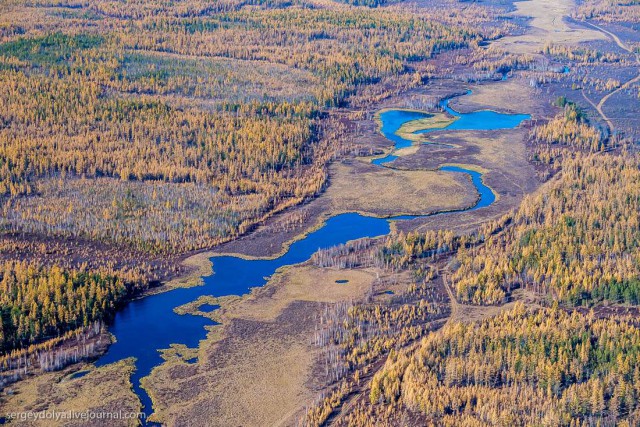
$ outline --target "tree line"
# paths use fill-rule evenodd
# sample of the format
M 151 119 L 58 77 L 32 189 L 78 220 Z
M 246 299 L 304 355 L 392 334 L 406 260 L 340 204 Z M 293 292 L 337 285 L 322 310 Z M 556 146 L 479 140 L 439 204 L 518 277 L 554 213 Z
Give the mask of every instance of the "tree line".
M 2 263 L 0 274 L 0 351 L 4 352 L 61 335 L 69 331 L 88 326 L 96 321 L 109 319 L 119 305 L 129 296 L 144 289 L 147 284 L 142 278 L 132 273 L 126 275 L 105 269 L 101 271 L 88 271 L 84 269 L 63 269 L 55 266 L 49 267 L 40 267 L 32 263 L 15 261 Z

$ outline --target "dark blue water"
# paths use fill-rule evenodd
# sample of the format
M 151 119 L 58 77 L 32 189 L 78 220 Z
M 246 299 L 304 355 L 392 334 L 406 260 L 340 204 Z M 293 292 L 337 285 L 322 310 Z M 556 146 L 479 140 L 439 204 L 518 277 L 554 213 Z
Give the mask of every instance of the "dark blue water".
M 274 260 L 247 260 L 231 256 L 212 257 L 214 275 L 204 278 L 204 286 L 178 289 L 132 301 L 116 314 L 110 331 L 116 338 L 116 342 L 110 346 L 106 354 L 97 361 L 96 366 L 100 366 L 130 357 L 136 357 L 136 372 L 131 376 L 134 389 L 140 397 L 148 416 L 151 412 L 151 402 L 147 394 L 140 387 L 140 379 L 149 374 L 154 367 L 163 362 L 157 350 L 169 348 L 172 343 L 184 344 L 188 347 L 196 347 L 206 334 L 205 326 L 214 323 L 203 316 L 179 315 L 172 310 L 176 307 L 193 301 L 202 295 L 222 296 L 247 294 L 252 287 L 263 286 L 268 278 L 280 267 L 300 263 L 307 260 L 320 248 L 325 248 L 363 237 L 375 237 L 389 233 L 390 225 L 387 220 L 362 216 L 355 213 L 347 213 L 330 218 L 322 228 L 310 234 L 305 238 L 292 244 L 286 254 Z
M 439 103 L 442 108 L 457 119 L 446 127 L 420 130 L 414 133 L 421 134 L 442 130 L 490 130 L 511 129 L 517 127 L 521 122 L 530 118 L 530 115 L 522 114 L 509 114 L 486 110 L 482 110 L 470 113 L 460 113 L 449 107 L 450 97 Z M 380 114 L 380 118 L 383 124 L 381 131 L 385 137 L 395 143 L 394 152 L 399 149 L 411 146 L 412 142 L 403 138 L 396 134 L 397 130 L 406 122 L 423 118 L 428 117 L 428 114 L 419 112 L 399 110 L 389 110 Z M 382 158 L 374 159 L 371 163 L 380 165 L 394 161 L 397 157 L 392 153 Z M 469 90 L 466 95 L 471 94 Z
M 199 305 L 198 310 L 204 313 L 209 313 L 214 311 L 220 307 L 219 305 L 205 304 L 204 304 L 200 306 Z
M 100 366 L 130 357 L 136 357 L 136 370 L 132 376 L 134 390 L 140 398 L 147 416 L 152 412 L 150 397 L 140 388 L 140 379 L 148 375 L 154 367 L 163 363 L 158 350 L 169 348 L 172 343 L 181 344 L 195 348 L 206 335 L 205 326 L 214 324 L 211 320 L 201 316 L 175 314 L 174 308 L 193 301 L 202 295 L 221 296 L 247 294 L 252 287 L 264 286 L 271 275 L 281 267 L 304 262 L 318 249 L 330 247 L 360 238 L 381 236 L 390 233 L 390 220 L 411 220 L 417 216 L 399 216 L 387 219 L 369 217 L 354 213 L 345 213 L 330 218 L 321 228 L 292 244 L 284 255 L 272 260 L 263 259 L 247 260 L 232 256 L 212 257 L 214 274 L 204 278 L 204 285 L 190 288 L 177 289 L 132 301 L 117 313 L 109 330 L 117 340 L 95 364 Z M 476 188 L 479 196 L 475 205 L 462 211 L 473 210 L 488 206 L 496 199 L 493 191 L 482 182 L 482 175 L 478 172 L 454 166 L 446 166 L 439 169 L 448 172 L 468 175 Z M 427 116 L 422 113 L 393 110 L 381 115 L 383 134 L 399 144 L 408 142 L 394 135 L 403 122 Z

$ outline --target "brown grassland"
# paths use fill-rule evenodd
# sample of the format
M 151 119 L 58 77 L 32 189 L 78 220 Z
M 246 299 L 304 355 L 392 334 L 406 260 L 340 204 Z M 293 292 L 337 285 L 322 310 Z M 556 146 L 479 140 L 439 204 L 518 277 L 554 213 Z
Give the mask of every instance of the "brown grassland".
M 140 403 L 134 392 L 129 378 L 134 367 L 132 359 L 122 361 L 96 369 L 86 366 L 89 370 L 88 374 L 74 379 L 74 375 L 83 372 L 83 366 L 68 368 L 60 371 L 47 373 L 30 380 L 18 383 L 13 390 L 13 394 L 5 398 L 4 408 L 17 413 L 45 411 L 63 413 L 71 410 L 79 415 L 84 412 L 88 413 L 138 413 L 140 409 Z M 45 420 L 18 422 L 19 425 L 45 425 L 52 426 L 75 425 L 82 425 L 83 420 L 43 419 Z M 138 422 L 136 417 L 132 419 L 95 419 L 91 421 L 91 425 L 100 426 L 136 426 Z

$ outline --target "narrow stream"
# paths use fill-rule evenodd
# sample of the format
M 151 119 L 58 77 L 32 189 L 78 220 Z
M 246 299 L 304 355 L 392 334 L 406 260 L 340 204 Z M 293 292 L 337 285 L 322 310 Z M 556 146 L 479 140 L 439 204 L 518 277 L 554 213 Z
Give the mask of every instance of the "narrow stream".
M 214 274 L 204 278 L 204 285 L 190 288 L 182 288 L 132 301 L 117 313 L 109 330 L 117 340 L 97 362 L 95 366 L 101 366 L 130 357 L 136 357 L 136 370 L 132 376 L 134 390 L 140 398 L 146 414 L 150 415 L 152 407 L 150 398 L 140 386 L 140 380 L 149 374 L 154 367 L 163 363 L 158 350 L 169 348 L 172 343 L 184 344 L 188 347 L 196 347 L 206 335 L 205 326 L 213 324 L 211 320 L 201 316 L 175 314 L 174 308 L 193 301 L 202 295 L 221 296 L 247 294 L 251 288 L 265 285 L 269 277 L 281 267 L 304 262 L 318 249 L 326 248 L 359 238 L 380 236 L 390 233 L 390 221 L 413 219 L 417 216 L 398 216 L 386 219 L 365 216 L 355 213 L 344 213 L 328 219 L 322 227 L 291 245 L 286 253 L 275 259 L 248 260 L 232 256 L 221 256 L 212 258 Z M 506 115 L 494 112 L 480 111 L 476 113 L 465 114 L 446 129 L 489 129 L 514 128 L 529 116 L 523 115 Z M 425 116 L 425 114 L 400 110 L 392 110 L 381 114 L 383 134 L 396 143 L 396 149 L 412 144 L 394 134 L 404 122 Z M 480 195 L 474 206 L 459 211 L 469 211 L 488 206 L 496 199 L 493 191 L 482 182 L 482 175 L 475 171 L 453 166 L 446 166 L 439 169 L 448 172 L 468 175 Z M 378 158 L 377 165 L 394 160 L 388 155 L 385 162 Z M 435 213 L 434 215 L 443 215 L 448 213 Z M 444 107 L 449 108 L 446 100 Z M 216 309 L 208 306 L 209 310 Z

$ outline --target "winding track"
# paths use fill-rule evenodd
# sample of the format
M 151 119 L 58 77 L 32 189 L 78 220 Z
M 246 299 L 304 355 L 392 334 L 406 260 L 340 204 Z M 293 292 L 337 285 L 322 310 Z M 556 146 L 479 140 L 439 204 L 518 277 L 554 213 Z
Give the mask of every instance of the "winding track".
M 457 319 L 458 314 L 459 310 L 459 305 L 457 299 L 454 294 L 448 282 L 446 275 L 441 271 L 442 276 L 443 284 L 449 297 L 451 309 L 451 314 L 447 320 L 447 324 L 451 322 L 455 319 Z
M 582 93 L 583 96 L 598 112 L 607 124 L 609 128 L 610 134 L 612 134 L 615 128 L 611 120 L 604 112 L 602 108 L 608 99 L 620 91 L 639 81 L 640 81 L 640 72 L 636 77 L 632 78 L 615 90 L 606 95 L 596 104 L 587 97 L 582 89 Z M 586 25 L 595 29 L 610 38 L 622 49 L 634 55 L 637 64 L 640 65 L 640 54 L 636 53 L 619 38 L 616 34 L 605 29 L 595 24 L 585 21 L 581 21 Z

